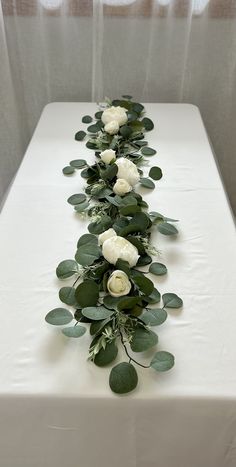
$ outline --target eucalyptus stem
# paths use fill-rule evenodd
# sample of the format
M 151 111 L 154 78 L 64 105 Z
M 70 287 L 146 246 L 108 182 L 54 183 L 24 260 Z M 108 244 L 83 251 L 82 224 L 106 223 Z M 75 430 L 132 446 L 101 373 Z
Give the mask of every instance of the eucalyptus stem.
M 139 366 L 143 368 L 150 368 L 150 365 L 144 365 L 140 363 L 131 357 L 129 353 L 128 352 L 127 348 L 125 344 L 123 335 L 120 329 L 119 332 L 122 344 L 124 348 L 126 354 L 129 359 L 129 364 L 132 361 L 138 365 Z

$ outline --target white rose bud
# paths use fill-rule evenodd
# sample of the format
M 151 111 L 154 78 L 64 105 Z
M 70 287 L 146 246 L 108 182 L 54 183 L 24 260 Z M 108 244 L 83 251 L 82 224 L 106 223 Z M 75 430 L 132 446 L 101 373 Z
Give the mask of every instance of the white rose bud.
M 139 256 L 137 248 L 127 240 L 125 238 L 118 236 L 114 236 L 104 241 L 102 248 L 102 253 L 105 259 L 111 264 L 115 265 L 118 259 L 121 259 L 128 262 L 131 267 L 135 266 L 138 260 Z
M 116 155 L 115 151 L 111 149 L 107 149 L 100 153 L 101 160 L 105 163 L 110 165 L 111 161 L 116 160 Z
M 107 284 L 107 288 L 111 296 L 116 297 L 118 297 L 126 295 L 130 292 L 131 286 L 131 284 L 126 273 L 120 270 L 115 270 L 111 275 L 108 280 Z
M 101 234 L 98 237 L 98 244 L 101 245 L 105 242 L 104 241 L 108 239 L 117 235 L 114 229 L 112 228 L 109 229 L 105 231 Z
M 113 187 L 113 192 L 118 195 L 123 195 L 131 191 L 132 190 L 132 186 L 130 186 L 128 182 L 126 180 L 119 178 L 116 182 Z
M 116 106 L 118 107 L 112 106 L 106 109 L 105 109 L 102 115 L 102 121 L 105 125 L 111 122 L 111 121 L 115 121 L 117 122 L 119 126 L 124 125 L 127 121 L 128 120 L 127 113 L 127 109 L 123 108 L 125 107 Z
M 104 129 L 108 134 L 112 135 L 117 134 L 119 130 L 119 126 L 118 122 L 114 120 L 110 122 L 105 125 Z
M 120 158 L 116 160 L 116 164 L 118 167 L 117 178 L 120 179 L 124 179 L 130 184 L 128 185 L 134 186 L 139 181 L 140 177 L 139 173 L 135 164 L 129 160 L 123 157 Z

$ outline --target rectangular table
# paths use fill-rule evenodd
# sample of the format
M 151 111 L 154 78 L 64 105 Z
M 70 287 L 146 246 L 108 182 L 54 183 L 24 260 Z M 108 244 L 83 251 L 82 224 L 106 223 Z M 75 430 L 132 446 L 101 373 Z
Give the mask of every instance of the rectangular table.
M 54 103 L 46 106 L 0 216 L 0 302 L 1 306 L 0 349 L 0 467 L 151 467 L 236 467 L 236 318 L 235 307 L 236 299 L 235 280 L 236 248 L 234 224 L 205 130 L 197 107 L 186 104 L 146 104 L 147 116 L 153 119 L 156 128 L 147 134 L 149 145 L 158 151 L 149 164 L 161 166 L 164 175 L 153 192 L 146 190 L 145 199 L 152 210 L 156 210 L 170 217 L 179 219 L 179 236 L 175 239 L 153 234 L 153 242 L 161 252 L 160 260 L 168 266 L 168 275 L 155 280 L 160 293 L 175 292 L 184 299 L 183 310 L 170 310 L 168 320 L 157 329 L 160 343 L 158 348 L 172 352 L 176 358 L 176 366 L 169 372 L 158 375 L 155 371 L 138 369 L 139 385 L 133 393 L 122 397 L 114 395 L 109 389 L 108 380 L 110 368 L 98 368 L 87 360 L 90 337 L 88 332 L 79 340 L 70 340 L 45 323 L 44 318 L 47 311 L 60 305 L 58 290 L 64 284 L 55 277 L 55 268 L 61 260 L 74 257 L 77 239 L 86 231 L 87 221 L 80 219 L 66 201 L 69 195 L 83 191 L 84 182 L 78 172 L 71 177 L 65 177 L 61 170 L 71 159 L 84 158 L 94 162 L 94 152 L 74 140 L 75 131 L 84 128 L 81 119 L 84 114 L 92 114 L 98 109 L 94 103 Z M 121 350 L 120 361 L 125 360 Z

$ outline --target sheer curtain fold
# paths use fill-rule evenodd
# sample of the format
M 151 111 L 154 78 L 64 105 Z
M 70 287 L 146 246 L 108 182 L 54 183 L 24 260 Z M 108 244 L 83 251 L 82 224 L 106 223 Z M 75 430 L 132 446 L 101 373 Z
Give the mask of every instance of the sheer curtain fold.
M 236 61 L 236 32 L 235 7 L 232 1 L 211 0 L 27 0 L 0 0 L 0 7 L 0 109 L 0 136 L 1 144 L 0 171 L 0 198 L 1 200 L 19 164 L 44 105 L 53 101 L 100 101 L 106 96 L 117 96 L 130 92 L 135 99 L 150 102 L 189 102 L 199 107 L 215 150 L 232 205 L 236 211 L 236 185 L 235 181 L 236 165 L 235 151 L 236 143 L 235 121 L 236 117 L 235 75 Z

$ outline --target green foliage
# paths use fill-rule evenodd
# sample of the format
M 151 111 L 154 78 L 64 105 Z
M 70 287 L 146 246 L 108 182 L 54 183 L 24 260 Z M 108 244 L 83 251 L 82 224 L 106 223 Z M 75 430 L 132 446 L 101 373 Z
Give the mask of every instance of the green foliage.
M 170 224 L 166 222 L 163 222 L 157 225 L 157 227 L 158 231 L 164 235 L 165 235 L 169 236 L 178 234 L 178 231 L 176 227 L 171 224 Z
M 96 306 L 99 296 L 99 287 L 95 281 L 89 280 L 85 280 L 85 281 L 78 285 L 77 289 L 76 287 L 75 295 L 77 302 L 81 308 L 91 307 Z
M 163 174 L 162 175 L 162 170 L 158 167 L 154 166 L 156 167 L 152 167 L 149 172 L 149 177 L 150 177 L 154 180 L 159 180 L 161 179 Z
M 84 117 L 83 115 L 82 122 L 87 124 L 92 122 L 93 118 L 91 116 L 87 115 L 85 115 Z
M 150 265 L 149 270 L 149 272 L 155 275 L 165 275 L 167 273 L 167 269 L 165 265 L 161 263 L 154 262 Z
M 55 308 L 48 313 L 45 318 L 46 322 L 52 325 L 61 326 L 61 325 L 65 325 L 71 322 L 73 318 L 73 316 L 69 310 L 62 308 Z
M 72 287 L 62 287 L 59 292 L 59 297 L 62 302 L 70 306 L 72 306 L 76 304 L 75 291 L 76 290 Z
M 143 327 L 137 327 L 134 332 L 132 336 L 132 340 L 130 345 L 133 352 L 141 352 L 145 351 L 154 346 L 158 343 L 158 337 L 154 332 L 147 329 Z
M 163 303 L 166 308 L 179 308 L 183 306 L 183 302 L 182 299 L 175 294 L 173 293 L 166 293 L 162 295 L 162 297 Z
M 87 164 L 87 162 L 83 159 L 75 159 L 77 160 L 72 160 L 70 163 L 71 166 L 77 169 L 80 169 L 86 166 Z
M 144 119 L 143 117 L 142 123 L 146 131 L 150 131 L 154 128 L 154 124 L 153 124 L 152 120 L 146 117 Z
M 65 260 L 61 262 L 60 263 L 56 270 L 56 274 L 59 279 L 66 279 L 72 276 L 78 272 L 78 264 L 73 260 Z
M 67 199 L 67 201 L 68 203 L 75 206 L 75 205 L 79 204 L 84 203 L 84 202 L 86 199 L 87 198 L 86 195 L 82 194 L 75 194 L 71 196 Z
M 87 133 L 81 130 L 79 131 L 75 134 L 75 140 L 77 141 L 81 141 L 85 138 L 86 134 Z
M 158 351 L 154 356 L 150 364 L 150 366 L 156 370 L 157 371 L 161 372 L 170 370 L 174 365 L 174 357 L 171 353 L 164 351 Z
M 152 156 L 156 154 L 156 150 L 147 146 L 145 146 L 141 148 L 141 151 L 143 155 L 148 156 Z
M 156 326 L 160 325 L 165 322 L 165 321 L 167 318 L 167 314 L 166 310 L 159 308 L 153 309 L 149 308 L 151 309 L 147 309 L 141 316 L 141 320 L 147 325 L 152 326 Z
M 76 338 L 81 337 L 86 332 L 86 328 L 82 326 L 78 325 L 75 326 L 69 327 L 67 327 L 62 329 L 62 333 L 67 337 Z
M 154 189 L 155 188 L 155 184 L 154 183 L 151 179 L 143 177 L 143 178 L 140 179 L 140 184 L 146 188 L 150 189 Z
M 102 320 L 110 317 L 113 313 L 113 311 L 111 310 L 109 310 L 103 306 L 98 306 L 96 307 L 90 306 L 82 309 L 82 312 L 83 316 L 95 321 L 100 320 Z
M 109 379 L 109 384 L 112 391 L 118 394 L 122 394 L 130 392 L 136 388 L 138 382 L 138 378 L 137 373 L 134 367 L 131 363 L 123 362 L 115 366 L 111 371 Z
M 106 344 L 105 350 L 104 348 L 101 348 L 100 350 L 95 357 L 94 362 L 96 365 L 101 367 L 105 366 L 109 364 L 116 359 L 118 353 L 118 349 L 114 341 L 111 342 Z
M 63 168 L 62 171 L 64 175 L 72 175 L 75 171 L 75 169 L 71 166 L 67 166 Z

